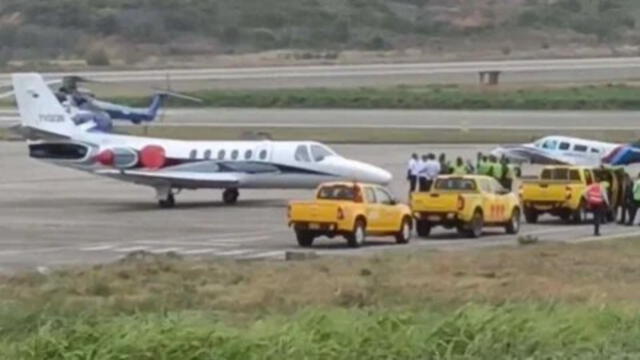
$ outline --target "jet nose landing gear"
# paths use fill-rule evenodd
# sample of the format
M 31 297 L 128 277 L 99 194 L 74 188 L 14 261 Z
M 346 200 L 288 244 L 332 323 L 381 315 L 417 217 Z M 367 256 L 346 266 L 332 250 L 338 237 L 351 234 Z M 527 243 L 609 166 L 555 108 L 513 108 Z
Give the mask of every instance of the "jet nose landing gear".
M 237 202 L 239 195 L 239 190 L 236 188 L 229 188 L 231 189 L 226 189 L 223 191 L 222 198 L 224 203 L 227 204 L 234 204 Z

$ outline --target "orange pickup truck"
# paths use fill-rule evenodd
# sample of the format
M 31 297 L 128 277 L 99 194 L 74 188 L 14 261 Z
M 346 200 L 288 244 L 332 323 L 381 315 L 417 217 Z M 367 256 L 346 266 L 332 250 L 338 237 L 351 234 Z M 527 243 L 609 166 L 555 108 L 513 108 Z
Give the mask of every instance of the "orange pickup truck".
M 410 241 L 412 230 L 412 221 L 411 212 L 408 206 L 397 203 L 388 190 L 378 185 L 344 182 L 334 182 L 321 185 L 317 190 L 315 201 L 292 201 L 288 208 L 288 218 L 289 226 L 293 228 L 299 245 L 303 247 L 311 247 L 316 237 L 324 236 L 332 237 L 339 236 L 345 237 L 349 246 L 354 247 L 360 247 L 365 241 L 367 236 L 384 236 L 391 235 L 395 237 L 397 243 L 405 244 Z

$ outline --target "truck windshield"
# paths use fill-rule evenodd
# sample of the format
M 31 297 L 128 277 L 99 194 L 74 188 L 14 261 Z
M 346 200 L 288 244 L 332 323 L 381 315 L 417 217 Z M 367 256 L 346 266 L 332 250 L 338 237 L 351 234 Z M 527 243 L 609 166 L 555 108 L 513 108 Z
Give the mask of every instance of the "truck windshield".
M 352 201 L 356 200 L 356 195 L 358 194 L 358 190 L 352 186 L 340 185 L 336 185 L 332 186 L 326 186 L 321 188 L 318 193 L 318 199 L 329 200 L 343 200 Z
M 558 168 L 555 169 L 545 169 L 542 171 L 541 178 L 543 180 L 560 180 L 565 181 L 580 182 L 580 175 L 578 169 Z
M 457 178 L 448 178 L 444 179 L 436 179 L 435 189 L 438 190 L 468 191 L 476 191 L 476 185 L 475 181 L 471 179 Z

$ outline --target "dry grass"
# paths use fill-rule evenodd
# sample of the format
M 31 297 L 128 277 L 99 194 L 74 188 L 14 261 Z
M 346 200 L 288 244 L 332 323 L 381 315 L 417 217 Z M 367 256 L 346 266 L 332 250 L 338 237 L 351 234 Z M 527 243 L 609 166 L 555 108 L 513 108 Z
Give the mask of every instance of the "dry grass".
M 401 254 L 359 258 L 326 258 L 305 262 L 259 262 L 249 263 L 209 261 L 189 261 L 176 258 L 148 258 L 142 261 L 129 261 L 86 269 L 70 269 L 49 275 L 25 274 L 0 278 L 0 301 L 20 303 L 36 309 L 45 307 L 57 309 L 63 313 L 80 310 L 121 313 L 167 310 L 213 310 L 241 314 L 269 312 L 293 312 L 305 307 L 424 306 L 457 306 L 470 302 L 495 304 L 526 301 L 578 302 L 593 305 L 638 302 L 640 295 L 637 241 L 626 241 L 577 245 L 542 245 L 524 248 L 510 248 L 460 252 Z

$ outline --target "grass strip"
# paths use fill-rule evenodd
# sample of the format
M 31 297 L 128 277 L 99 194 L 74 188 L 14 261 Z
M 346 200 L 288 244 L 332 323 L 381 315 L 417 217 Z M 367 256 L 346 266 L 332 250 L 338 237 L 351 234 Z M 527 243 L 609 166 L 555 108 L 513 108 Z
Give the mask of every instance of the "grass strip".
M 171 100 L 172 106 L 237 107 L 264 108 L 340 108 L 363 109 L 500 109 L 523 110 L 635 110 L 640 109 L 640 87 L 621 84 L 609 84 L 607 85 L 596 85 L 548 88 L 544 87 L 512 88 L 475 87 L 452 85 L 441 85 L 381 87 L 337 88 L 272 89 L 266 90 L 204 90 L 191 93 L 204 101 L 200 104 L 178 100 Z M 148 98 L 124 98 L 112 98 L 113 101 L 138 106 L 148 106 Z

